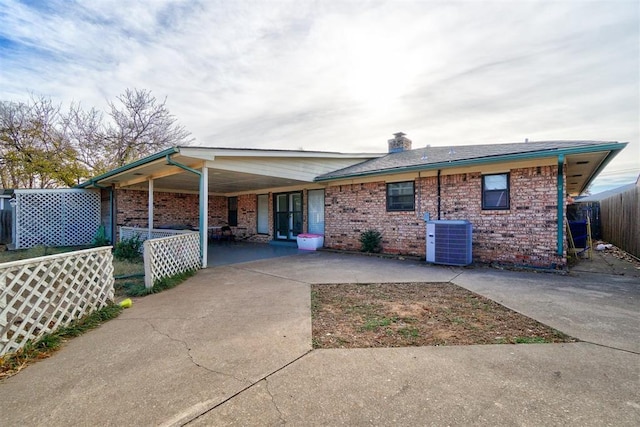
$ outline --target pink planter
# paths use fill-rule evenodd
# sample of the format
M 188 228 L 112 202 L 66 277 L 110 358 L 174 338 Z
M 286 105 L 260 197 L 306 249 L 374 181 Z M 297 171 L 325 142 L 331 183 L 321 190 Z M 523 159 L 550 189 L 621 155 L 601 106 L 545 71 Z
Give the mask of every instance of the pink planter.
M 322 247 L 324 242 L 324 236 L 319 234 L 312 234 L 306 233 L 297 235 L 297 244 L 299 249 L 304 250 L 311 250 L 315 251 L 318 248 Z

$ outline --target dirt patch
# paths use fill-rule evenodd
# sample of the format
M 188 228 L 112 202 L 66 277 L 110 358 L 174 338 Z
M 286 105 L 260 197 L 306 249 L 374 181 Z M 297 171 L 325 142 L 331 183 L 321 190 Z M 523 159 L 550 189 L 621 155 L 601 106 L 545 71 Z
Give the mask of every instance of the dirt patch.
M 572 342 L 576 340 L 556 330 L 511 310 L 493 301 L 450 283 L 402 283 L 398 284 L 330 284 L 312 285 L 312 331 L 314 348 L 356 348 L 517 343 Z

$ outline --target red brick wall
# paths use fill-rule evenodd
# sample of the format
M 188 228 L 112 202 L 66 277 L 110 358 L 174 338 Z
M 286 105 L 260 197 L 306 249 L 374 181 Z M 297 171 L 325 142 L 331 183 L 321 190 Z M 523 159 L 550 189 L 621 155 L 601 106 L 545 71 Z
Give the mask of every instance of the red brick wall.
M 257 214 L 257 197 L 254 193 L 249 195 L 244 195 L 238 196 L 238 225 L 233 233 L 240 238 L 246 238 L 256 234 Z
M 228 216 L 228 205 L 227 198 L 223 196 L 212 196 L 210 195 L 208 199 L 208 209 L 209 215 L 208 220 L 209 226 L 222 226 L 227 224 Z
M 197 194 L 187 194 L 160 192 L 154 192 L 154 227 L 174 225 L 189 225 L 197 228 L 199 222 L 199 198 Z M 117 214 L 117 226 L 129 226 L 148 227 L 148 193 L 144 191 L 120 189 L 116 192 Z M 227 223 L 227 198 L 222 196 L 209 196 L 209 225 L 222 225 Z
M 371 229 L 379 230 L 383 236 L 382 246 L 385 253 L 395 253 L 417 255 L 424 255 L 425 249 L 425 226 L 417 210 L 409 212 L 386 212 L 386 184 L 382 182 L 355 184 L 328 187 L 325 192 L 325 246 L 336 249 L 351 250 L 360 250 L 359 236 L 362 232 Z
M 510 210 L 481 210 L 481 173 L 474 173 L 442 177 L 442 196 L 441 219 L 466 219 L 473 223 L 473 258 L 481 262 L 542 267 L 566 266 L 566 257 L 557 257 L 557 166 L 536 167 L 510 170 Z
M 154 227 L 173 225 L 185 225 L 198 226 L 198 195 L 173 193 L 154 192 Z M 148 193 L 144 191 L 132 190 L 119 190 L 116 192 L 117 204 L 117 226 L 129 226 L 148 227 Z
M 566 266 L 566 258 L 557 256 L 556 251 L 557 233 L 557 168 L 552 166 L 511 170 L 510 181 L 511 208 L 505 211 L 489 210 L 483 211 L 481 207 L 481 173 L 446 175 L 441 176 L 441 219 L 464 219 L 473 223 L 473 259 L 480 262 L 543 267 Z M 360 250 L 359 236 L 362 231 L 373 228 L 383 234 L 383 252 L 425 256 L 425 224 L 423 216 L 427 211 L 432 219 L 437 219 L 437 177 L 429 177 L 416 180 L 415 198 L 416 210 L 412 212 L 386 212 L 386 186 L 384 182 L 331 186 L 327 188 L 325 199 L 325 246 L 337 249 Z
M 189 194 L 154 192 L 154 227 L 158 227 L 174 225 L 185 225 L 195 227 L 199 226 L 199 198 L 197 194 Z M 129 226 L 148 227 L 148 193 L 144 191 L 132 190 L 118 190 L 116 195 L 117 199 L 117 226 Z M 257 195 L 242 195 L 238 197 L 238 227 L 233 227 L 235 236 L 242 237 L 248 237 L 252 240 L 259 241 L 268 241 L 270 236 L 256 236 L 257 218 Z M 228 209 L 227 196 L 208 196 L 209 226 L 217 226 L 228 225 Z

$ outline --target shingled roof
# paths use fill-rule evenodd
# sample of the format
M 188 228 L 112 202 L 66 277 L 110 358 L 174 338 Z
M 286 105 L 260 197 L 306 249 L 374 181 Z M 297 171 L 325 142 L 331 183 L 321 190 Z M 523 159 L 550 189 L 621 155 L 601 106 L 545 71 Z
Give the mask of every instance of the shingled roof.
M 440 169 L 463 166 L 471 164 L 496 162 L 523 159 L 539 158 L 584 152 L 611 150 L 612 144 L 620 144 L 612 141 L 540 141 L 538 142 L 525 142 L 500 144 L 426 147 L 389 154 L 319 176 L 314 180 L 319 181 L 326 181 L 358 176 L 377 175 L 419 170 Z M 621 143 L 619 147 L 614 146 L 616 151 L 622 149 L 627 144 Z

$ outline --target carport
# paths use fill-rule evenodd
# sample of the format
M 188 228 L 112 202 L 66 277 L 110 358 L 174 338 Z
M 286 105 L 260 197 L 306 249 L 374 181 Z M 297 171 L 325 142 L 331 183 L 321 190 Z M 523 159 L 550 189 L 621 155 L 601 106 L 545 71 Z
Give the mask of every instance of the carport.
M 97 188 L 108 192 L 108 207 L 103 207 L 103 222 L 110 224 L 109 234 L 113 237 L 117 235 L 117 204 L 114 196 L 118 189 L 128 189 L 148 192 L 148 230 L 154 229 L 154 192 L 161 192 L 185 194 L 197 194 L 199 199 L 198 226 L 200 233 L 202 265 L 205 269 L 208 264 L 208 199 L 210 195 L 227 197 L 264 192 L 316 189 L 325 188 L 322 184 L 314 183 L 314 178 L 322 174 L 348 166 L 380 155 L 363 153 L 351 154 L 305 151 L 218 148 L 208 147 L 181 147 L 179 145 L 98 176 L 77 186 L 81 188 Z

